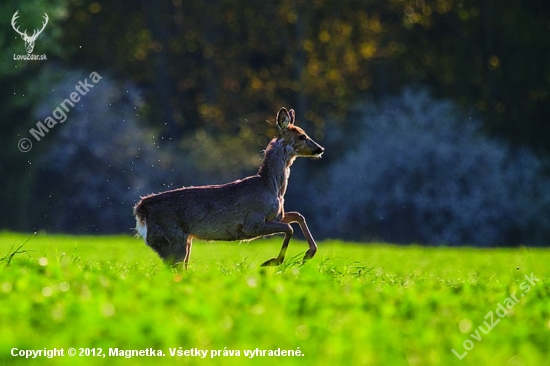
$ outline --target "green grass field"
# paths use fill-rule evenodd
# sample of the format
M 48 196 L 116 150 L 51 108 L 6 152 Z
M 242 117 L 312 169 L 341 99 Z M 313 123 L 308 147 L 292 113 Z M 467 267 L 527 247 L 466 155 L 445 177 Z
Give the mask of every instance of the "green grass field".
M 0 241 L 0 364 L 96 365 L 172 364 L 357 365 L 550 365 L 550 249 L 508 249 L 434 248 L 372 244 L 347 244 L 336 241 L 323 241 L 315 258 L 302 267 L 298 262 L 308 246 L 304 242 L 292 240 L 285 264 L 277 268 L 259 268 L 260 264 L 278 253 L 282 237 L 244 243 L 206 243 L 195 240 L 189 270 L 180 272 L 167 268 L 141 240 L 126 236 L 74 236 L 1 233 Z M 25 350 L 50 350 L 63 349 L 63 357 L 26 359 Z M 126 351 L 149 349 L 162 352 L 165 356 L 114 356 Z

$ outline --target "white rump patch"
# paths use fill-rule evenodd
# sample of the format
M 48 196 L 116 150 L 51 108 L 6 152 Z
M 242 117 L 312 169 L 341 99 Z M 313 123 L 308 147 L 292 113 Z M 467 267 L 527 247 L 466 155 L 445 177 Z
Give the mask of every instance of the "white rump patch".
M 144 218 L 143 220 L 139 218 L 136 215 L 136 228 L 135 228 L 139 235 L 140 236 L 145 240 L 146 240 L 147 236 L 147 228 Z

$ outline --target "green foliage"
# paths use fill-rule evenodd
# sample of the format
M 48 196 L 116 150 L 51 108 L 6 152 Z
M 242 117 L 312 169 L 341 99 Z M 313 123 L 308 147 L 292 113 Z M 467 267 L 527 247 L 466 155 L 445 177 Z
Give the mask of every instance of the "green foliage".
M 505 249 L 493 250 L 383 246 L 378 244 L 346 244 L 335 241 L 321 242 L 318 256 L 303 266 L 294 263 L 291 256 L 303 254 L 306 244 L 293 240 L 286 264 L 277 268 L 260 268 L 258 264 L 278 251 L 281 238 L 243 244 L 195 242 L 189 271 L 179 272 L 167 269 L 141 240 L 125 237 L 50 236 L 3 233 L 0 237 L 0 248 L 21 247 L 29 254 L 14 254 L 9 266 L 0 262 L 0 321 L 0 364 L 28 364 L 28 360 L 10 357 L 10 349 L 87 348 L 160 349 L 168 356 L 161 358 L 132 358 L 132 364 L 273 364 L 308 365 L 331 364 L 405 365 L 502 364 L 513 361 L 525 365 L 543 365 L 549 361 L 550 313 L 549 251 L 541 249 Z M 478 341 L 469 337 L 485 320 L 485 316 L 514 293 L 520 300 L 495 327 Z M 196 357 L 171 358 L 169 348 L 241 350 L 241 356 L 200 359 Z M 129 360 L 107 356 L 103 361 L 88 357 L 70 357 L 47 359 L 48 364 L 128 364 Z M 299 349 L 304 357 L 265 357 L 248 359 L 242 354 L 245 349 Z M 474 346 L 460 362 L 451 350 L 464 353 L 463 341 L 472 339 Z M 526 293 L 520 287 L 531 273 L 539 279 Z

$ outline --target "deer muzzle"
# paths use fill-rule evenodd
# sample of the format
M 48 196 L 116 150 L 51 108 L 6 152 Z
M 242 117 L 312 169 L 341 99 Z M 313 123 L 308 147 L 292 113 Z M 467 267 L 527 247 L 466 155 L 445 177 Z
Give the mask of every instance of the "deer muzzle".
M 318 146 L 313 152 L 313 153 L 316 157 L 320 157 L 324 151 L 324 148 L 320 146 Z

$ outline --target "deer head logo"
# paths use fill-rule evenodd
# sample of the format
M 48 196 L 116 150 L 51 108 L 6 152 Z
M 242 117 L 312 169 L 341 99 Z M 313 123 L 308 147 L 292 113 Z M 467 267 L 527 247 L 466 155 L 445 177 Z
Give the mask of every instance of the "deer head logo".
M 12 17 L 11 24 L 13 28 L 16 32 L 20 34 L 25 43 L 25 47 L 28 54 L 32 53 L 34 48 L 35 42 L 39 34 L 43 31 L 47 24 L 49 19 L 46 13 L 44 15 L 45 23 L 44 21 L 41 30 L 34 30 L 31 36 L 27 35 L 27 29 L 23 32 L 19 31 L 19 27 L 16 24 L 16 20 L 19 16 L 18 15 L 18 11 L 16 11 Z

